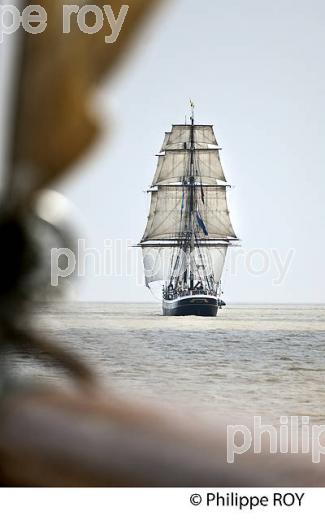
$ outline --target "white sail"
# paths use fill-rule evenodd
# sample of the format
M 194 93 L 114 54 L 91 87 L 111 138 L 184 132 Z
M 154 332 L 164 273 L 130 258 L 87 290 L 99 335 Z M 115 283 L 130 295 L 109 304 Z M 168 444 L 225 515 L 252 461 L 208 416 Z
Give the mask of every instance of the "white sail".
M 176 247 L 144 247 L 143 250 L 143 259 L 145 275 L 146 285 L 149 286 L 149 284 L 158 281 L 163 281 L 168 279 L 170 273 L 173 257 L 175 257 L 176 251 Z
M 225 246 L 207 247 L 194 248 L 192 255 L 194 259 L 194 264 L 197 268 L 198 273 L 203 277 L 205 275 L 208 277 L 213 276 L 215 282 L 218 283 L 221 278 L 225 262 L 228 246 L 224 245 Z M 204 272 L 201 266 L 205 265 L 204 266 Z
M 182 182 L 189 169 L 190 161 L 190 154 L 185 150 L 180 150 L 178 151 L 166 151 L 165 155 L 159 157 L 157 169 L 153 182 L 153 186 L 163 184 Z M 195 176 L 197 176 L 197 180 L 205 184 L 215 184 L 219 181 L 225 182 L 226 180 L 220 160 L 219 153 L 216 149 L 209 150 L 196 150 L 194 161 L 195 167 Z
M 151 240 L 156 240 L 174 238 L 177 234 L 180 224 L 182 200 L 182 190 L 174 187 L 167 187 L 159 187 L 158 191 L 152 192 L 151 203 L 147 226 L 142 241 Z
M 203 189 L 205 194 L 203 203 L 202 198 L 198 198 L 198 210 L 208 232 L 208 238 L 213 239 L 226 238 L 231 239 L 235 239 L 237 238 L 231 223 L 227 202 L 226 189 L 225 187 L 216 189 L 212 187 L 207 187 Z
M 186 269 L 187 264 L 186 259 L 186 253 L 182 251 L 177 251 L 176 247 L 143 247 L 143 257 L 146 285 L 149 287 L 151 283 L 167 280 L 173 275 L 174 279 L 178 277 L 182 277 Z M 192 265 L 197 266 L 197 271 L 198 275 L 208 277 L 213 276 L 216 283 L 220 281 L 224 265 L 228 246 L 220 246 L 204 248 L 195 248 L 192 253 Z M 204 273 L 201 267 L 203 264 L 205 268 Z
M 191 141 L 191 125 L 173 125 L 172 130 L 169 134 L 168 139 L 164 143 L 163 150 L 177 149 L 184 149 L 184 146 L 189 149 Z M 194 140 L 196 149 L 204 148 L 208 148 L 208 146 L 217 146 L 217 141 L 213 129 L 213 125 L 194 125 Z
M 160 184 L 169 183 L 181 182 L 188 168 L 189 164 L 189 154 L 186 152 L 166 152 L 166 154 L 158 158 L 158 163 L 156 173 L 153 182 L 153 186 Z
M 171 134 L 171 132 L 166 132 L 165 135 L 164 141 L 161 149 L 160 152 L 161 153 L 165 151 Z
M 142 241 L 155 240 L 163 240 L 179 238 L 184 230 L 180 226 L 183 214 L 185 210 L 184 203 L 187 188 L 171 186 L 159 186 L 157 191 L 153 191 L 147 226 Z M 197 208 L 194 224 L 197 229 L 197 234 L 203 234 L 202 228 L 199 224 L 200 217 L 202 219 L 208 234 L 207 238 L 217 240 L 236 238 L 230 219 L 227 205 L 226 192 L 226 187 L 206 187 L 203 189 L 204 197 L 204 203 L 202 199 L 201 187 L 195 187 Z

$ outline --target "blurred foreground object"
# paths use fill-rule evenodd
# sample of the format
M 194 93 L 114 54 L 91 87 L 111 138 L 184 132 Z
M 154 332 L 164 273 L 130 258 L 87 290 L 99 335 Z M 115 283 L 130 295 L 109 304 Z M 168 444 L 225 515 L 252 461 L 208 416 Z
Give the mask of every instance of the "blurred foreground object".
M 18 393 L 2 401 L 0 408 L 0 482 L 14 486 L 92 486 L 165 487 L 202 486 L 207 487 L 320 486 L 325 484 L 323 464 L 312 464 L 310 455 L 253 455 L 249 453 L 238 456 L 234 464 L 227 464 L 226 430 L 205 430 L 181 416 L 146 408 L 143 403 L 136 405 L 111 395 L 104 399 L 102 390 L 81 393 L 59 394 L 43 391 L 23 395 Z
M 64 174 L 66 168 L 76 161 L 94 140 L 97 134 L 98 124 L 91 108 L 94 89 L 99 81 L 119 63 L 126 53 L 133 36 L 139 29 L 146 15 L 158 4 L 158 0 L 140 0 L 132 1 L 117 41 L 113 44 L 105 44 L 105 35 L 110 34 L 110 27 L 106 19 L 102 30 L 93 35 L 84 34 L 75 23 L 71 23 L 71 34 L 62 34 L 63 5 L 71 4 L 83 6 L 85 2 L 66 0 L 40 0 L 40 5 L 45 8 L 48 15 L 48 23 L 46 31 L 38 35 L 23 34 L 24 46 L 21 54 L 22 60 L 19 76 L 19 87 L 15 104 L 16 122 L 13 139 L 12 156 L 12 163 L 15 174 L 9 180 L 15 199 L 23 187 L 22 202 L 26 202 L 36 191 Z M 116 17 L 123 2 L 116 0 L 109 0 Z M 101 8 L 108 2 L 97 0 L 90 3 Z M 90 14 L 89 25 L 93 24 L 94 20 Z
M 35 35 L 20 30 L 10 36 L 16 48 L 11 81 L 8 97 L 11 119 L 8 123 L 7 150 L 8 159 L 1 174 L 4 186 L 0 211 L 0 239 L 2 246 L 2 254 L 0 258 L 0 323 L 3 348 L 9 344 L 19 350 L 25 349 L 46 352 L 82 380 L 92 380 L 91 370 L 58 346 L 39 339 L 29 318 L 32 301 L 46 298 L 46 293 L 52 294 L 49 272 L 49 253 L 53 247 L 74 248 L 68 228 L 68 214 L 65 223 L 61 220 L 59 224 L 52 218 L 56 211 L 56 204 L 48 201 L 48 211 L 44 211 L 44 206 L 41 202 L 44 197 L 43 189 L 64 175 L 68 167 L 80 159 L 98 135 L 98 124 L 92 109 L 93 94 L 98 83 L 121 59 L 128 49 L 133 35 L 138 31 L 147 14 L 158 4 L 158 0 L 138 0 L 130 6 L 118 39 L 114 44 L 105 44 L 105 36 L 110 32 L 107 19 L 99 33 L 89 35 L 83 33 L 76 24 L 71 24 L 71 34 L 63 34 L 63 5 L 73 4 L 81 7 L 85 2 L 40 0 L 40 4 L 47 12 L 47 28 L 43 33 Z M 116 16 L 121 8 L 121 2 L 112 0 L 110 4 Z M 20 13 L 30 2 L 16 0 Z M 96 0 L 92 5 L 102 8 L 105 2 Z

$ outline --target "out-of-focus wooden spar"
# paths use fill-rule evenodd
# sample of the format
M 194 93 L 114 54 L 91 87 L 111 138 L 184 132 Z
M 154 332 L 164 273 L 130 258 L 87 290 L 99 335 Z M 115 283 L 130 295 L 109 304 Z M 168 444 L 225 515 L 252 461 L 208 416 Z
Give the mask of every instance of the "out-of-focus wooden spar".
M 105 43 L 105 36 L 112 34 L 106 16 L 103 29 L 96 34 L 90 35 L 84 34 L 78 27 L 76 19 L 72 17 L 70 34 L 63 34 L 63 4 L 85 4 L 76 0 L 39 0 L 38 4 L 46 9 L 48 16 L 48 27 L 43 33 L 36 35 L 22 33 L 23 50 L 17 101 L 15 109 L 16 121 L 13 139 L 11 178 L 9 182 L 11 195 L 29 199 L 33 193 L 61 175 L 69 165 L 75 162 L 94 140 L 97 133 L 97 123 L 90 107 L 94 87 L 106 72 L 110 72 L 128 50 L 133 37 L 150 11 L 158 4 L 160 0 L 139 0 L 127 2 L 129 9 L 119 36 L 116 42 L 112 44 Z M 117 18 L 122 4 L 120 0 L 110 0 L 110 4 Z M 103 0 L 93 0 L 91 4 L 101 7 L 109 2 Z M 94 23 L 94 18 L 89 18 L 89 24 Z
M 235 464 L 226 463 L 226 430 L 205 430 L 183 417 L 148 409 L 142 403 L 138 406 L 111 396 L 105 401 L 103 389 L 100 393 L 81 393 L 77 396 L 42 392 L 38 394 L 9 397 L 0 402 L 0 485 L 45 486 L 180 486 L 233 487 L 246 486 L 250 487 L 267 486 L 324 486 L 324 464 L 312 464 L 310 456 L 288 455 L 257 455 L 245 454 L 237 456 Z
M 2 322 L 1 325 L 2 333 L 6 338 L 10 338 L 10 350 L 14 349 L 15 351 L 24 353 L 28 352 L 32 355 L 37 355 L 44 354 L 50 357 L 52 362 L 61 366 L 72 375 L 79 383 L 83 384 L 85 388 L 92 388 L 96 383 L 96 374 L 80 358 L 69 351 L 59 344 L 53 342 L 47 338 L 39 335 L 31 330 L 19 328 L 13 324 Z M 2 351 L 6 350 L 8 340 L 3 346 L 2 344 Z

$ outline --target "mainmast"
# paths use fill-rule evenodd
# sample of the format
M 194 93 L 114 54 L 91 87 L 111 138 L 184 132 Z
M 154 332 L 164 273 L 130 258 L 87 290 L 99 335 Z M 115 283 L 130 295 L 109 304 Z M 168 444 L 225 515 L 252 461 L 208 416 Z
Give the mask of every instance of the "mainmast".
M 187 258 L 187 270 L 190 277 L 190 289 L 193 289 L 194 281 L 194 271 L 191 258 L 192 258 L 192 253 L 194 249 L 194 218 L 193 220 L 194 210 L 195 184 L 194 167 L 195 142 L 194 137 L 194 104 L 191 100 L 191 119 L 190 142 L 190 158 L 189 177 L 188 181 L 189 187 L 189 220 L 188 239 L 189 243 L 186 244 L 186 248 L 188 253 Z
M 190 221 L 191 243 L 191 248 L 192 250 L 193 234 L 194 233 L 193 226 L 193 220 L 194 198 L 195 185 L 194 168 L 194 156 L 195 152 L 194 129 L 194 105 L 191 100 L 191 106 L 192 110 L 191 121 L 190 144 L 190 168 L 189 170 L 190 198 L 189 210 L 190 214 Z

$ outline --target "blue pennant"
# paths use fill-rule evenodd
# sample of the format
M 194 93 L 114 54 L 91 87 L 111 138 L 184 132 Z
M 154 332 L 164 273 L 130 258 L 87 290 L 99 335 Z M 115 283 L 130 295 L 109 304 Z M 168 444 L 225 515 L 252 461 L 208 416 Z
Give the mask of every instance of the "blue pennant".
M 204 222 L 200 215 L 200 214 L 197 210 L 196 215 L 197 222 L 203 232 L 205 236 L 208 236 L 208 232 Z

